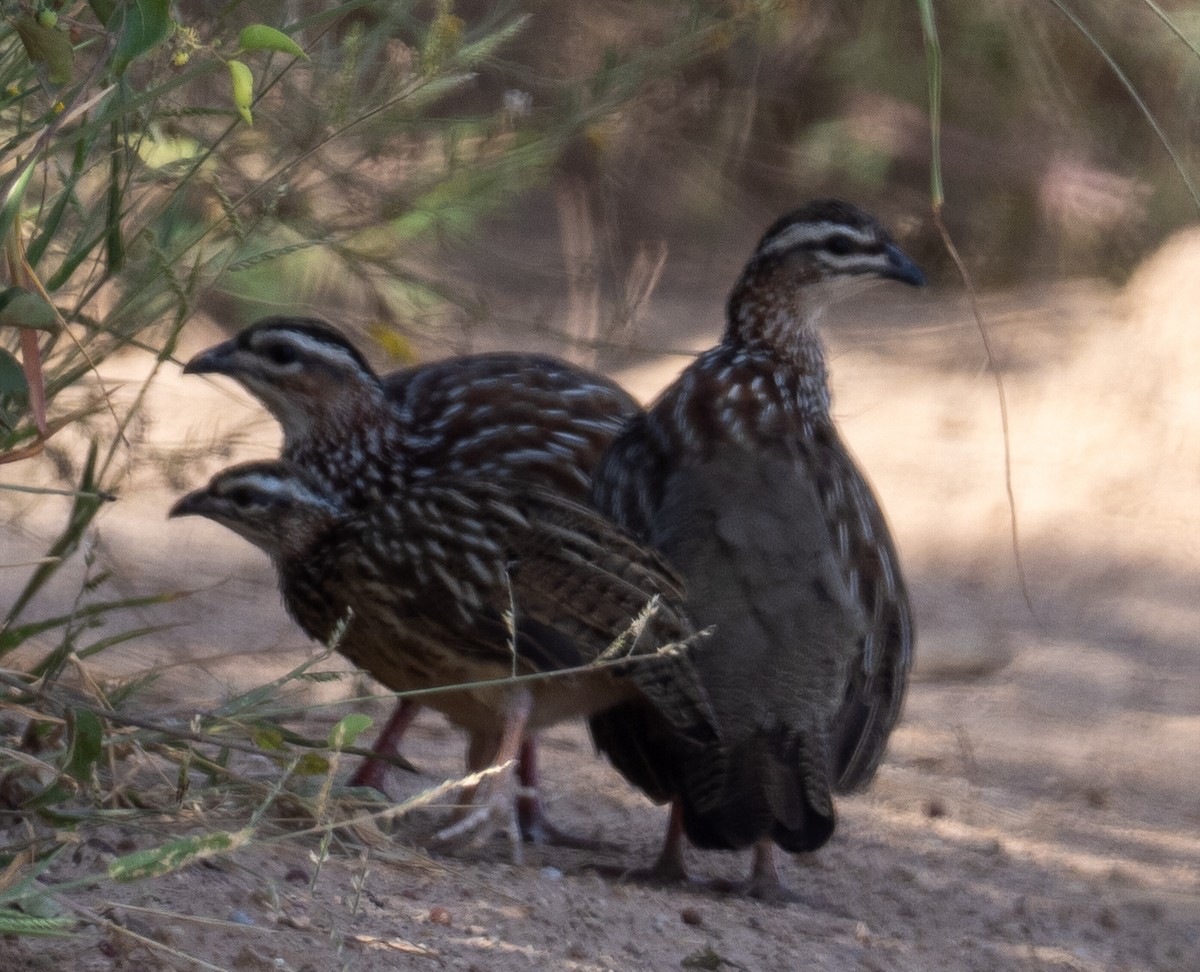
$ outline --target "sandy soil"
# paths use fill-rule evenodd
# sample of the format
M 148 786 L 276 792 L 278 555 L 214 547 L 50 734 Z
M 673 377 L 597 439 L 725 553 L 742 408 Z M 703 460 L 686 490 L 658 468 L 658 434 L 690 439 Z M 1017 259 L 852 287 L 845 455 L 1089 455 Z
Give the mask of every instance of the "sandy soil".
M 834 842 L 817 854 L 785 861 L 785 877 L 799 901 L 776 907 L 698 888 L 652 888 L 622 874 L 653 859 L 665 818 L 593 754 L 585 731 L 569 725 L 545 737 L 545 789 L 555 820 L 614 845 L 600 852 L 532 847 L 519 867 L 502 843 L 435 859 L 408 848 L 437 818 L 421 812 L 402 821 L 392 839 L 356 847 L 338 842 L 318 869 L 314 836 L 259 843 L 157 880 L 73 891 L 70 898 L 126 930 L 85 923 L 72 942 L 0 940 L 0 969 L 254 969 L 1200 970 L 1200 236 L 1173 241 L 1119 294 L 1092 282 L 983 301 L 1009 401 L 1012 472 L 1032 612 L 1020 595 L 1011 547 L 998 400 L 965 300 L 937 294 L 874 292 L 841 310 L 828 329 L 841 426 L 869 471 L 893 520 L 916 600 L 920 637 L 916 678 L 887 760 L 867 794 L 841 801 Z M 186 713 L 275 674 L 310 651 L 279 607 L 263 558 L 208 523 L 163 523 L 168 500 L 185 483 L 195 483 L 230 456 L 205 457 L 148 475 L 103 517 L 95 553 L 115 569 L 111 593 L 145 593 L 173 586 L 203 590 L 143 619 L 181 626 L 103 656 L 105 666 L 131 671 L 163 665 L 163 712 Z M 253 406 L 224 387 L 165 375 L 153 392 L 146 449 L 213 441 L 213 416 L 239 433 L 236 456 L 269 455 L 274 431 Z M 396 798 L 414 793 L 459 771 L 462 741 L 435 716 L 420 719 L 404 745 L 421 774 L 395 773 L 389 782 Z M 52 871 L 55 881 L 100 871 L 113 856 L 188 830 L 180 823 L 146 824 L 96 833 Z M 5 564 L 39 551 L 66 508 L 44 500 L 3 498 L 13 524 L 2 537 Z M 663 343 L 701 347 L 713 340 L 715 317 L 669 289 L 650 303 Z M 678 370 L 680 358 L 648 361 L 621 376 L 640 394 L 650 394 Z M 747 855 L 692 853 L 697 878 L 739 878 Z M 245 808 L 198 802 L 197 820 L 235 830 L 245 824 Z M 16 587 L 16 570 L 0 571 L 2 590 Z M 693 319 L 714 318 L 707 332 L 692 332 Z M 43 599 L 47 614 L 69 581 Z

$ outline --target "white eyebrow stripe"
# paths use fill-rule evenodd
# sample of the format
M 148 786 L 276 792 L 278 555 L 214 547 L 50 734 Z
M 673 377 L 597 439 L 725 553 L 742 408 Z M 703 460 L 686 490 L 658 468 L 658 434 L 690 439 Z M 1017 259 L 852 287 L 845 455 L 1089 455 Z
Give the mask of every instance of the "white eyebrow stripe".
M 236 483 L 236 488 L 252 488 L 268 494 L 279 494 L 292 495 L 296 493 L 294 480 L 285 479 L 279 476 L 267 473 L 242 473 L 237 476 L 235 480 L 228 480 L 226 484 Z
M 265 340 L 284 338 L 301 352 L 312 358 L 324 359 L 329 362 L 344 365 L 349 365 L 356 370 L 360 367 L 352 353 L 344 346 L 319 339 L 305 333 L 284 330 L 257 333 L 252 343 L 257 347 Z
M 846 272 L 859 271 L 866 273 L 879 271 L 889 265 L 886 253 L 855 253 L 844 255 L 838 255 L 827 253 L 822 253 L 820 259 L 827 265 Z
M 241 473 L 234 479 L 228 480 L 222 485 L 226 491 L 244 488 L 252 489 L 269 496 L 283 497 L 301 501 L 306 504 L 321 506 L 332 509 L 333 505 L 327 498 L 311 489 L 305 484 L 293 478 L 265 472 Z
M 762 246 L 759 251 L 760 255 L 767 255 L 822 241 L 836 234 L 844 235 L 863 246 L 870 246 L 875 242 L 873 232 L 830 221 L 822 221 L 815 223 L 797 223 L 787 227 Z

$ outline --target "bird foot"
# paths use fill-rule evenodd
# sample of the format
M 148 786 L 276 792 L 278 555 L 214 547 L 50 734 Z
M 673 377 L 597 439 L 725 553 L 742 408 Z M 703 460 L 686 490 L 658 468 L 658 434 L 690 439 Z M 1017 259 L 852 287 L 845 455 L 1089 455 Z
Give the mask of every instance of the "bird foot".
M 668 847 L 663 850 L 654 864 L 647 868 L 615 868 L 601 865 L 596 868 L 599 873 L 610 875 L 620 882 L 630 882 L 658 887 L 687 886 L 696 884 L 688 873 L 681 853 L 676 853 L 674 848 Z
M 503 786 L 484 788 L 480 787 L 472 801 L 460 807 L 454 814 L 450 822 L 435 833 L 430 842 L 433 847 L 449 850 L 457 850 L 481 846 L 497 833 L 502 831 L 509 844 L 512 863 L 519 866 L 524 864 L 522 836 L 511 788 Z
M 648 883 L 660 885 L 684 885 L 692 883 L 681 854 L 671 853 L 668 849 L 664 849 L 652 867 L 633 872 L 639 879 Z
M 749 879 L 744 881 L 731 881 L 719 880 L 711 882 L 709 886 L 714 890 L 775 904 L 795 903 L 803 900 L 799 895 L 784 884 L 780 875 L 775 849 L 770 840 L 763 840 L 756 845 Z

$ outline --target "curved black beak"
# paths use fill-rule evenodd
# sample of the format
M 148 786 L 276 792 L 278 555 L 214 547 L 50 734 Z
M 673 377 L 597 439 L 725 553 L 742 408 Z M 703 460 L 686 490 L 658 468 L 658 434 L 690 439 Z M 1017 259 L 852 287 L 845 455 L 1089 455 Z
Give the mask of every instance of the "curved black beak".
M 169 510 L 166 518 L 174 518 L 191 515 L 206 515 L 207 509 L 206 494 L 204 490 L 196 490 L 180 498 Z
M 183 366 L 183 374 L 231 374 L 237 369 L 236 360 L 237 345 L 235 340 L 229 340 L 205 350 L 196 355 Z
M 886 243 L 885 250 L 888 260 L 888 269 L 884 276 L 915 286 L 925 286 L 927 282 L 925 275 L 917 265 L 897 246 L 893 243 Z

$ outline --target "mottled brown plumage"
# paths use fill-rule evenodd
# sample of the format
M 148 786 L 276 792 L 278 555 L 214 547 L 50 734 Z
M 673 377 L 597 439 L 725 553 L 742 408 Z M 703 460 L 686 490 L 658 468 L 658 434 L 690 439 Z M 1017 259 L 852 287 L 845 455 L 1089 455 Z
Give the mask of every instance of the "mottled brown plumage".
M 585 498 L 594 462 L 636 403 L 610 380 L 545 356 L 512 354 L 472 355 L 425 365 L 379 379 L 351 343 L 325 324 L 308 319 L 269 318 L 190 361 L 185 371 L 233 376 L 264 402 L 280 422 L 284 433 L 283 457 L 310 471 L 346 512 L 380 511 L 397 498 L 397 482 L 426 485 L 452 479 L 537 487 L 569 499 Z M 436 695 L 426 701 L 472 732 L 469 763 L 476 769 L 499 744 L 504 719 L 494 706 L 482 715 L 466 697 Z M 457 543 L 452 529 L 434 537 L 421 511 L 402 505 L 403 521 L 386 524 L 391 538 L 403 538 L 410 552 L 429 542 L 436 549 Z M 379 673 L 410 653 L 399 650 L 359 662 L 396 690 L 428 687 L 428 679 L 410 666 Z M 400 706 L 380 742 L 394 740 L 411 716 L 412 704 Z M 524 802 L 524 823 L 530 831 L 550 831 L 536 805 Z M 523 783 L 535 782 L 532 744 L 522 752 Z M 495 643 L 500 637 L 494 624 L 474 631 Z M 427 649 L 462 657 L 469 645 Z M 324 626 L 311 617 L 303 624 L 311 634 Z M 463 515 L 456 525 L 475 530 L 471 517 Z M 379 650 L 378 636 L 358 640 Z M 288 565 L 298 585 L 302 565 Z M 355 778 L 374 783 L 378 776 L 362 772 Z M 423 630 L 420 617 L 406 622 L 415 630 Z M 296 598 L 295 612 L 305 612 L 304 598 Z M 415 494 L 405 486 L 404 503 Z
M 767 231 L 729 298 L 727 330 L 721 344 L 700 356 L 644 415 L 634 417 L 600 462 L 594 494 L 598 506 L 665 554 L 688 584 L 687 609 L 696 624 L 715 628 L 694 657 L 717 716 L 722 742 L 703 753 L 686 754 L 664 733 L 648 733 L 633 711 L 618 709 L 592 718 L 593 735 L 617 766 L 654 798 L 676 800 L 676 819 L 696 845 L 714 848 L 756 846 L 755 891 L 769 895 L 780 891 L 770 851 L 772 841 L 790 851 L 813 850 L 827 841 L 834 829 L 833 793 L 865 785 L 875 772 L 902 704 L 913 644 L 911 612 L 893 544 L 880 507 L 832 423 L 823 350 L 816 325 L 822 308 L 850 282 L 876 276 L 920 285 L 924 278 L 873 218 L 844 203 L 826 200 L 787 215 Z M 671 835 L 661 863 L 665 869 L 683 873 L 677 834 Z
M 505 751 L 526 732 L 625 702 L 652 706 L 684 746 L 698 751 L 716 742 L 711 711 L 691 672 L 685 646 L 692 629 L 671 605 L 682 597 L 676 580 L 659 558 L 594 511 L 544 489 L 456 479 L 415 479 L 403 473 L 379 480 L 377 501 L 357 511 L 313 472 L 291 461 L 247 463 L 219 473 L 207 486 L 180 499 L 170 515 L 201 515 L 228 527 L 267 552 L 276 566 L 286 607 L 308 634 L 325 642 L 345 623 L 338 649 L 391 689 L 414 690 L 492 681 L 438 695 L 440 709 L 473 733 L 476 768 L 514 753 Z M 513 685 L 504 679 L 566 670 L 574 673 Z

